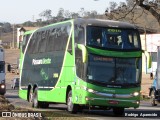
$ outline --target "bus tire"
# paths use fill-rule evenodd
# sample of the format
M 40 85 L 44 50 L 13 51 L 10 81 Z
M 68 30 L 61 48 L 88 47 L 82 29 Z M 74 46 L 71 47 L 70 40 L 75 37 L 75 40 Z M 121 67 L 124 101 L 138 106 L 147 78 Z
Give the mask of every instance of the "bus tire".
M 30 89 L 28 95 L 28 102 L 31 103 L 32 103 L 33 97 L 33 93 L 32 89 Z
M 72 101 L 72 91 L 71 89 L 68 93 L 67 98 L 67 108 L 68 112 L 72 113 L 73 114 L 77 113 L 78 105 L 74 104 Z
M 151 92 L 151 105 L 153 106 L 157 106 L 156 102 L 155 101 L 155 93 L 153 89 Z
M 118 107 L 114 108 L 113 107 L 113 111 L 114 115 L 118 116 L 122 116 L 124 113 L 124 108 Z
M 49 107 L 49 103 L 38 101 L 38 88 L 35 88 L 32 98 L 32 107 L 35 108 L 48 108 Z
M 38 96 L 38 89 L 36 87 L 33 93 L 33 94 L 32 98 L 33 96 L 32 103 L 32 107 L 34 108 L 38 108 L 39 107 Z

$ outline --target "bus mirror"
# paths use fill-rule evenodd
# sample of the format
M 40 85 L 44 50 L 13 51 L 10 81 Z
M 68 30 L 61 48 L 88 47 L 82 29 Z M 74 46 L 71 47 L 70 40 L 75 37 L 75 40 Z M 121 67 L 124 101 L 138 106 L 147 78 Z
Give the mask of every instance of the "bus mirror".
M 88 55 L 87 50 L 85 46 L 81 44 L 78 44 L 78 48 L 82 51 L 82 59 L 83 63 L 86 63 L 88 58 Z
M 11 71 L 11 66 L 12 65 L 8 64 L 7 69 L 10 73 Z

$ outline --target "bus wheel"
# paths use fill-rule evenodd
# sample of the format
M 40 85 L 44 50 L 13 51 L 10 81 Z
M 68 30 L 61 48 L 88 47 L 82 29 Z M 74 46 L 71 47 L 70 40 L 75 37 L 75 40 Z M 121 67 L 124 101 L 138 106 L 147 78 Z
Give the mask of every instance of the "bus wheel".
M 153 89 L 151 92 L 151 105 L 153 106 L 157 106 L 157 104 L 155 104 L 155 93 Z
M 78 105 L 72 103 L 72 91 L 70 90 L 67 96 L 67 110 L 71 113 L 77 113 L 77 111 Z
M 29 90 L 28 101 L 30 103 L 32 103 L 33 95 L 32 89 Z
M 32 98 L 33 96 L 32 103 L 32 107 L 34 108 L 38 108 L 39 107 L 38 100 L 38 91 L 36 87 L 34 91 Z
M 113 108 L 113 111 L 114 115 L 118 116 L 122 116 L 124 113 L 124 108 L 116 107 L 118 108 Z

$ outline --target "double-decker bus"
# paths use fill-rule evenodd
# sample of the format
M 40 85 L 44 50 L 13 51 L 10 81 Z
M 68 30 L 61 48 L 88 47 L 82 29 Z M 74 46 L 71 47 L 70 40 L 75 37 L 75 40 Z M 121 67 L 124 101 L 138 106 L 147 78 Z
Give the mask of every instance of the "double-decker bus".
M 52 103 L 62 103 L 67 104 L 67 110 L 72 113 L 75 113 L 84 108 L 95 109 L 113 109 L 113 113 L 117 115 L 121 115 L 124 113 L 124 109 L 131 107 L 135 108 L 139 107 L 140 100 L 141 80 L 141 76 L 142 54 L 140 36 L 136 27 L 128 23 L 108 20 L 88 19 L 83 19 L 79 18 L 49 25 L 38 29 L 33 33 L 26 46 L 24 53 L 24 58 L 22 66 L 22 73 L 20 76 L 20 81 L 19 96 L 31 102 L 33 107 L 48 107 Z

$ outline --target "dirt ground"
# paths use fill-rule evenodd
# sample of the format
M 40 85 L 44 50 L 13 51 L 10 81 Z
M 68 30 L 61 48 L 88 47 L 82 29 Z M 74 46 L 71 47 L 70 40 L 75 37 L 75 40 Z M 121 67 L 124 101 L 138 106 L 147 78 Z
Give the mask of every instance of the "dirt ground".
M 150 76 L 150 74 L 148 74 L 142 73 L 142 81 L 141 90 L 141 94 L 147 96 L 149 95 L 149 89 L 152 84 L 153 80 L 153 78 L 151 81 Z
M 9 73 L 7 70 L 7 67 L 8 63 L 11 64 L 16 64 L 17 63 L 17 59 L 19 59 L 20 54 L 20 50 L 18 49 L 5 49 L 5 56 L 6 70 L 6 77 L 7 83 L 10 83 L 11 81 L 14 77 L 18 77 L 19 75 L 13 73 Z
M 20 50 L 18 49 L 5 49 L 5 59 L 6 63 L 14 64 L 17 63 L 17 59 L 18 59 L 20 54 Z M 142 73 L 142 82 L 141 91 L 142 95 L 148 96 L 149 91 L 149 87 L 150 87 L 153 81 L 153 80 L 150 79 L 150 75 L 148 74 Z M 16 73 L 11 73 L 7 72 L 7 68 L 6 70 L 6 77 L 7 83 L 10 83 L 11 79 L 13 79 L 15 77 L 20 76 L 15 74 Z

